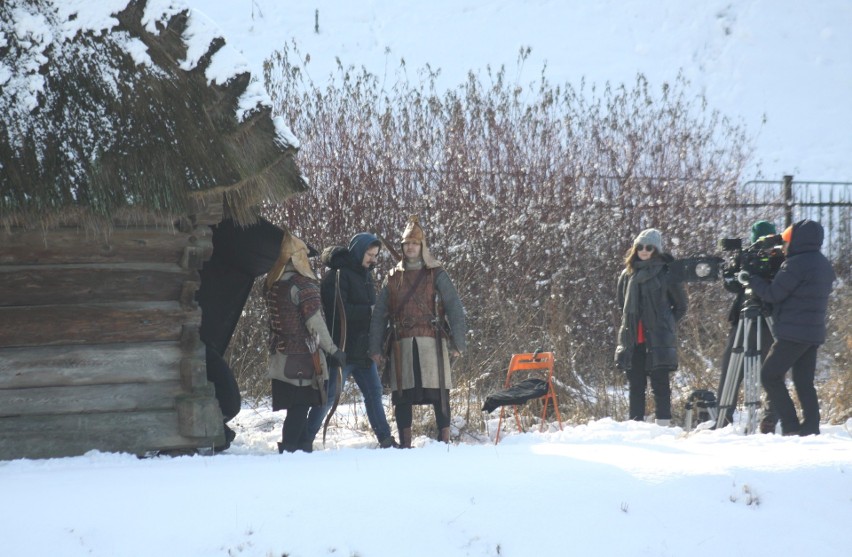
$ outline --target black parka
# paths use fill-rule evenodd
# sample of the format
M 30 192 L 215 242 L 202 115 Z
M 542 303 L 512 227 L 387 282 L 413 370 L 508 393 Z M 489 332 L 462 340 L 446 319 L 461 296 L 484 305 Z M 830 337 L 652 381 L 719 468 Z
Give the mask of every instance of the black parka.
M 673 281 L 667 264 L 674 260 L 670 254 L 662 254 L 665 264 L 659 273 L 642 286 L 639 304 L 639 318 L 643 323 L 647 356 L 646 371 L 659 370 L 674 371 L 678 367 L 676 323 L 686 314 L 688 302 L 683 283 Z M 615 360 L 618 368 L 625 371 L 630 370 L 632 355 L 636 345 L 638 330 L 637 323 L 622 323 L 619 332 Z M 617 285 L 617 306 L 623 310 L 627 292 L 630 276 L 625 268 L 619 277 Z
M 759 276 L 752 276 L 749 285 L 757 296 L 773 305 L 773 334 L 775 338 L 808 344 L 822 345 L 826 337 L 826 318 L 828 299 L 836 276 L 830 262 L 820 251 L 824 236 L 823 228 L 818 222 L 806 219 L 793 224 L 791 241 L 788 246 L 786 259 L 771 282 Z
M 367 352 L 372 309 L 376 302 L 376 289 L 372 271 L 363 267 L 362 262 L 365 253 L 371 245 L 380 245 L 378 238 L 370 234 L 362 233 L 353 238 L 350 248 L 336 247 L 330 253 L 326 264 L 329 268 L 322 279 L 321 290 L 323 308 L 328 326 L 335 343 L 339 345 L 341 339 L 340 312 L 335 301 L 335 290 L 338 274 L 340 278 L 340 293 L 346 318 L 346 340 L 345 351 L 348 363 L 363 366 L 369 366 L 371 362 Z

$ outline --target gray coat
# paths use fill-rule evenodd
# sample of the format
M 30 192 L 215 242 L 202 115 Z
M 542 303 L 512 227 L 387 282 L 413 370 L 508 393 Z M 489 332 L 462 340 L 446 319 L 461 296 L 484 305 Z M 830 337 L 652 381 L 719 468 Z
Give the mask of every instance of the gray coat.
M 618 368 L 627 372 L 631 367 L 632 355 L 636 345 L 638 330 L 638 321 L 642 320 L 647 354 L 647 370 L 661 370 L 672 371 L 677 369 L 678 365 L 676 323 L 686 314 L 688 303 L 687 295 L 682 283 L 672 280 L 668 267 L 673 258 L 667 254 L 663 254 L 663 262 L 658 263 L 662 267 L 650 280 L 639 286 L 638 319 L 623 314 L 622 324 L 619 330 L 615 361 Z M 617 285 L 617 301 L 619 308 L 624 309 L 631 277 L 625 268 L 619 277 Z

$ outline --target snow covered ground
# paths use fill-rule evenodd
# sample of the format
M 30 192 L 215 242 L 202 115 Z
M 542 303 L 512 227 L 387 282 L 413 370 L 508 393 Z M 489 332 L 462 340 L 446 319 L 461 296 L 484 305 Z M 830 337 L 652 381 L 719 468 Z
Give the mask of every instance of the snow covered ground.
M 788 555 L 847 556 L 852 545 L 852 439 L 845 426 L 824 426 L 822 435 L 805 438 L 742 434 L 733 428 L 685 434 L 681 429 L 636 422 L 620 423 L 607 419 L 543 433 L 508 434 L 496 446 L 484 438 L 447 446 L 420 436 L 412 450 L 380 449 L 368 433 L 332 428 L 327 450 L 279 455 L 275 448 L 283 415 L 262 407 L 246 409 L 231 422 L 239 433 L 231 449 L 216 456 L 138 458 L 130 455 L 91 453 L 80 457 L 49 460 L 0 462 L 0 523 L 3 529 L 3 556 L 134 556 L 383 557 L 597 555 L 648 556 Z M 488 426 L 493 437 L 497 422 Z

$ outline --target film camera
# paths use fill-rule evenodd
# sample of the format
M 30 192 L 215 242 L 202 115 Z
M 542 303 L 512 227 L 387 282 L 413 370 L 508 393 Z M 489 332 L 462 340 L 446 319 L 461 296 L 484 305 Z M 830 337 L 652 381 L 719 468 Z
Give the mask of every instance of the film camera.
M 743 270 L 771 281 L 785 259 L 782 249 L 783 241 L 780 235 L 762 237 L 756 242 L 744 248 L 741 239 L 724 238 L 719 241 L 719 249 L 725 253 L 727 257 L 701 255 L 675 260 L 669 266 L 674 280 L 681 282 L 708 282 L 718 280 L 721 275 L 725 283 L 736 282 L 738 273 Z
M 770 280 L 774 277 L 785 258 L 782 248 L 783 242 L 780 235 L 773 235 L 761 238 L 749 246 L 743 248 L 742 240 L 726 238 L 719 241 L 719 249 L 728 254 L 722 265 L 722 276 L 726 282 L 735 281 L 738 273 L 742 270 L 754 275 Z
M 705 282 L 714 281 L 718 279 L 725 260 L 716 256 L 711 256 L 701 255 L 675 260 L 669 265 L 670 271 L 674 280 L 678 282 Z

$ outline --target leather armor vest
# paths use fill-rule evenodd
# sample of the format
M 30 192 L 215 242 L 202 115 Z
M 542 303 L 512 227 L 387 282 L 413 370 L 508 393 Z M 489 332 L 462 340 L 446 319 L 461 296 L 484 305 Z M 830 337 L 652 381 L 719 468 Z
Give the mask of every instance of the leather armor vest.
M 389 275 L 388 284 L 391 313 L 390 318 L 399 338 L 416 337 L 435 337 L 434 318 L 434 296 L 435 292 L 433 275 L 438 269 L 426 269 L 407 271 L 393 269 Z M 420 273 L 429 273 L 417 286 L 417 290 L 409 294 Z M 404 301 L 404 307 L 398 307 Z
M 321 308 L 320 291 L 315 281 L 296 273 L 286 280 L 280 280 L 274 283 L 272 287 L 265 292 L 266 303 L 270 318 L 270 354 L 276 351 L 286 354 L 303 354 L 316 352 L 309 347 L 316 343 L 304 324 L 305 320 Z M 289 293 L 293 286 L 297 287 L 299 302 L 298 306 L 292 302 Z

